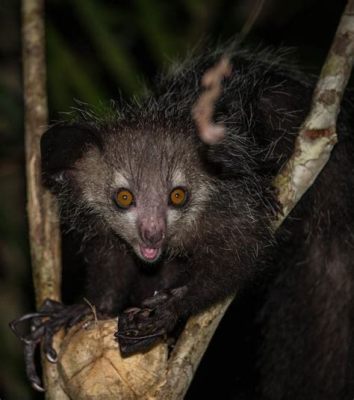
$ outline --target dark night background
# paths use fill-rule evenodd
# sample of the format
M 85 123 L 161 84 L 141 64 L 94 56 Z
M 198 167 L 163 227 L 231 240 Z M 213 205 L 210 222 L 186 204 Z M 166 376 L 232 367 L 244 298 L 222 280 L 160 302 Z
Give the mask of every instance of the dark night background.
M 170 63 L 174 58 L 182 58 L 190 49 L 202 44 L 206 40 L 210 43 L 228 40 L 239 32 L 260 1 L 252 0 L 133 0 L 129 1 L 107 0 L 46 0 L 48 86 L 49 106 L 51 120 L 60 118 L 60 112 L 69 110 L 75 99 L 94 104 L 116 97 L 120 91 L 125 96 L 141 94 L 142 82 L 150 83 L 154 74 Z M 21 71 L 20 0 L 1 0 L 0 7 L 0 232 L 0 399 L 5 400 L 39 399 L 43 397 L 31 390 L 25 379 L 21 344 L 8 329 L 8 322 L 19 315 L 34 309 L 34 298 L 32 289 L 26 220 L 23 131 L 23 109 Z M 343 0 L 265 0 L 259 16 L 247 37 L 247 41 L 257 44 L 294 46 L 296 59 L 303 69 L 317 74 L 324 59 L 345 4 Z M 188 399 L 196 399 L 203 394 L 207 398 L 228 398 L 228 387 L 223 394 L 216 392 L 221 374 L 235 386 L 239 383 L 233 379 L 234 371 L 226 371 L 224 362 L 236 357 L 238 349 L 226 350 L 227 339 L 232 337 L 229 327 L 235 325 L 239 330 L 236 304 L 217 333 L 212 346 L 207 354 L 188 395 Z

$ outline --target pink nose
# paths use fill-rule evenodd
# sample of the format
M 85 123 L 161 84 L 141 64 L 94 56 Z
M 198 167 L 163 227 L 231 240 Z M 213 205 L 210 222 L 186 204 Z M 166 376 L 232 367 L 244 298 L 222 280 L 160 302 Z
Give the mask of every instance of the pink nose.
M 163 237 L 163 231 L 161 230 L 157 231 L 143 230 L 142 233 L 142 238 L 146 244 L 150 245 L 152 247 L 157 247 L 161 244 Z
M 165 235 L 165 225 L 163 221 L 152 221 L 142 221 L 140 228 L 140 234 L 142 239 L 147 246 L 156 248 L 160 247 Z

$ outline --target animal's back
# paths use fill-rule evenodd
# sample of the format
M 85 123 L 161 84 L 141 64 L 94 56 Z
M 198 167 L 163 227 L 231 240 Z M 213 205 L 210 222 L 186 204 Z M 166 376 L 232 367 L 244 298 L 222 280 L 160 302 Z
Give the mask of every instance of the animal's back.
M 239 374 L 231 386 L 225 385 L 224 398 L 281 400 L 314 399 L 352 399 L 354 395 L 353 340 L 354 219 L 354 134 L 352 93 L 347 92 L 337 126 L 339 141 L 332 153 L 330 160 L 313 185 L 300 201 L 276 235 L 277 244 L 271 257 L 262 261 L 262 270 L 253 284 L 244 291 L 229 312 L 216 338 L 216 349 L 223 329 L 228 338 L 233 341 L 230 328 L 239 342 L 231 346 L 234 368 Z M 301 122 L 309 107 L 314 81 L 303 77 L 291 78 L 285 68 L 284 72 L 270 73 L 269 80 L 279 84 L 279 94 L 265 100 L 265 108 L 270 103 L 269 119 L 274 118 L 273 124 L 281 129 L 260 129 L 264 121 L 255 126 L 254 136 L 263 135 L 264 144 L 274 143 L 270 146 L 274 154 L 271 164 L 266 163 L 267 172 L 272 178 L 292 152 L 295 131 L 286 129 L 286 113 L 292 129 Z M 219 364 L 211 348 L 208 362 Z M 262 83 L 265 97 L 273 84 Z M 274 107 L 279 107 L 279 113 L 274 114 Z M 196 379 L 205 373 L 202 368 Z M 232 371 L 228 371 L 227 376 L 231 380 Z M 253 113 L 246 112 L 249 119 Z M 284 116 L 280 115 L 283 106 Z M 234 317 L 233 311 L 239 315 Z
M 225 139 L 214 145 L 208 145 L 199 137 L 191 115 L 192 106 L 200 94 L 200 79 L 208 67 L 219 58 L 217 54 L 192 59 L 158 81 L 154 90 L 139 102 L 134 101 L 113 109 L 103 117 L 94 115 L 90 110 L 82 112 L 74 123 L 64 123 L 51 127 L 42 137 L 42 167 L 46 184 L 58 197 L 65 222 L 82 237 L 82 254 L 88 269 L 87 299 L 95 305 L 99 316 L 119 316 L 118 338 L 121 352 L 126 356 L 149 348 L 166 335 L 173 334 L 180 322 L 239 290 L 235 313 L 229 312 L 234 334 L 222 342 L 221 354 L 230 353 L 233 345 L 237 346 L 229 377 L 234 392 L 242 392 L 245 399 L 293 400 L 297 399 L 346 400 L 352 397 L 352 336 L 353 304 L 352 297 L 353 221 L 353 171 L 352 106 L 347 101 L 338 126 L 339 141 L 327 166 L 274 237 L 271 227 L 272 218 L 279 207 L 272 181 L 294 150 L 295 136 L 309 109 L 314 81 L 286 64 L 278 53 L 266 51 L 256 53 L 241 51 L 233 56 L 233 72 L 223 83 L 223 91 L 215 107 L 214 120 L 225 125 Z M 90 311 L 86 306 L 48 305 L 60 308 L 63 318 L 57 321 L 55 312 L 43 322 L 46 328 L 46 344 L 55 330 L 81 318 Z M 25 339 L 35 346 L 39 339 L 35 330 Z M 31 375 L 31 382 L 38 386 L 38 377 Z M 217 396 L 225 387 L 218 384 Z

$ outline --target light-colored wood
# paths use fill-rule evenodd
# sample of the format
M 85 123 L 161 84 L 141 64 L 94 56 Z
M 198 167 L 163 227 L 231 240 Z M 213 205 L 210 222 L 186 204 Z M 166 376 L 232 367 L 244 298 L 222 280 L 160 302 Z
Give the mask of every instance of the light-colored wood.
M 25 141 L 27 184 L 27 210 L 29 226 L 29 235 L 31 254 L 33 278 L 37 306 L 38 308 L 46 298 L 60 300 L 61 269 L 60 242 L 60 237 L 56 203 L 51 194 L 42 187 L 41 182 L 40 159 L 40 137 L 47 124 L 46 72 L 45 63 L 44 26 L 44 0 L 22 0 L 23 69 L 25 118 Z M 67 398 L 59 387 L 57 380 L 57 371 L 56 366 L 43 359 L 44 371 L 44 380 L 47 390 L 46 395 L 47 399 L 66 400 Z M 56 341 L 60 340 L 58 335 Z
M 334 41 L 323 69 L 314 94 L 312 109 L 304 123 L 298 138 L 294 155 L 274 182 L 280 192 L 280 200 L 284 209 L 275 223 L 274 228 L 278 227 L 304 193 L 311 185 L 324 166 L 336 141 L 336 122 L 342 96 L 351 71 L 354 53 L 354 0 L 350 0 L 342 17 Z M 25 86 L 27 118 L 26 123 L 27 132 L 32 132 L 26 140 L 29 192 L 30 234 L 32 247 L 35 285 L 37 289 L 37 302 L 42 301 L 46 297 L 59 299 L 59 258 L 58 245 L 59 241 L 55 212 L 45 210 L 55 210 L 51 197 L 42 193 L 40 187 L 38 149 L 39 138 L 46 121 L 46 112 L 43 74 L 44 70 L 42 64 L 34 68 L 27 58 Z M 205 351 L 214 332 L 231 301 L 229 299 L 190 319 L 179 339 L 168 361 L 163 356 L 161 360 L 151 359 L 151 352 L 139 357 L 147 357 L 143 362 L 154 366 L 160 375 L 151 387 L 134 387 L 134 399 L 167 400 L 183 399 L 201 358 Z M 42 1 L 24 0 L 24 34 L 28 30 L 24 51 L 25 59 L 27 55 L 38 53 L 39 59 L 43 62 L 43 49 L 38 49 L 34 43 L 43 43 L 42 37 L 38 37 L 38 33 L 31 33 L 31 24 L 37 24 L 33 19 L 41 5 Z M 60 353 L 60 369 L 66 362 L 65 371 L 72 370 L 77 362 L 74 351 L 68 350 L 72 344 L 68 336 Z M 106 398 L 113 389 L 111 382 L 107 387 L 101 384 L 99 398 Z M 79 344 L 90 351 L 90 339 L 80 338 Z M 86 399 L 85 394 L 81 395 L 76 391 L 70 398 L 74 400 Z M 120 379 L 118 385 L 125 385 L 131 389 L 131 380 Z M 57 386 L 57 378 L 48 382 L 50 391 Z M 60 394 L 48 395 L 49 399 L 63 399 Z M 37 83 L 35 76 L 39 70 L 42 77 L 41 83 Z M 119 372 L 121 367 L 115 363 L 115 367 Z M 68 388 L 65 378 L 63 385 Z M 101 373 L 107 370 L 102 366 Z M 48 242 L 48 233 L 52 241 Z M 141 376 L 140 369 L 136 375 Z

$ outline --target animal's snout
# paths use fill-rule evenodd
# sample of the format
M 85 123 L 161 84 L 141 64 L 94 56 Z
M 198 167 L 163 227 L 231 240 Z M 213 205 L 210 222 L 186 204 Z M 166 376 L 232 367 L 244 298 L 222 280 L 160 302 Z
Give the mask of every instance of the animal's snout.
M 161 245 L 165 237 L 165 224 L 163 220 L 153 219 L 149 219 L 151 220 L 146 220 L 141 222 L 140 229 L 140 234 L 141 238 L 146 245 L 153 248 L 159 248 Z

